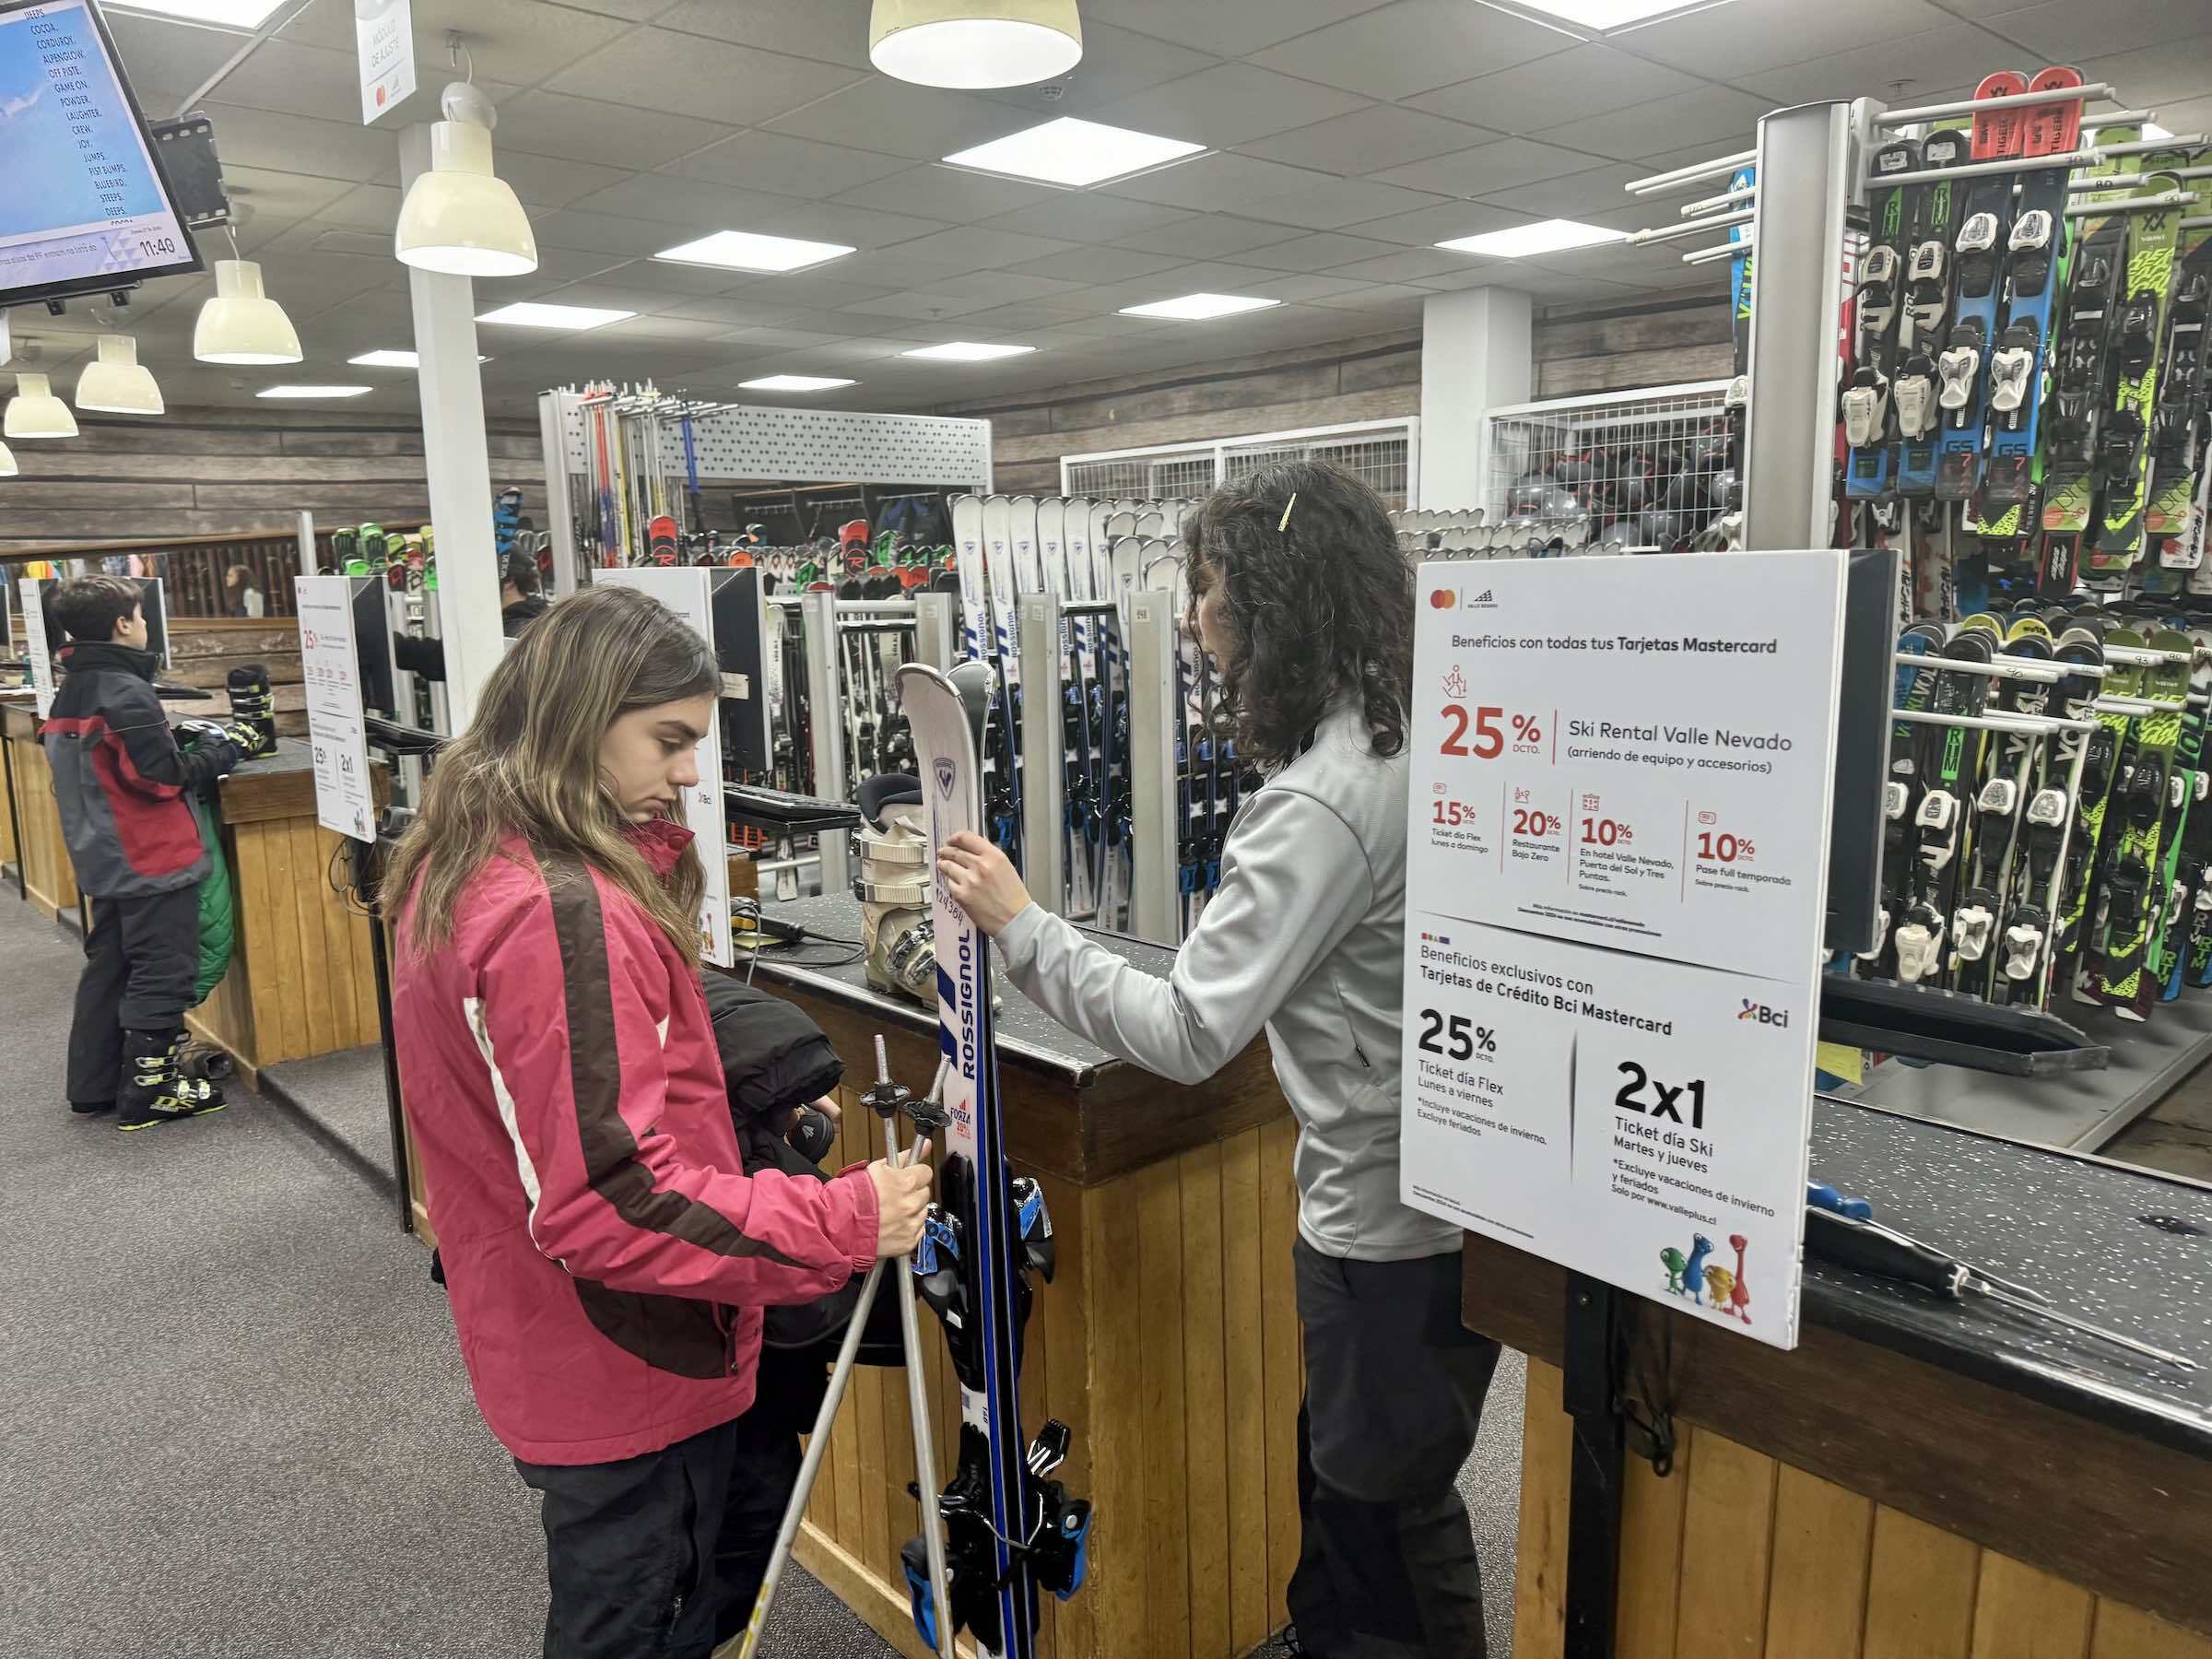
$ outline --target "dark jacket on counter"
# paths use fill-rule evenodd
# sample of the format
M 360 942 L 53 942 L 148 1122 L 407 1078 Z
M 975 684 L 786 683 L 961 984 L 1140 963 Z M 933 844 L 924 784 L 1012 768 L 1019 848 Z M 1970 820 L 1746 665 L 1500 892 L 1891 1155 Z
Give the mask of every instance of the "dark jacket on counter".
M 440 682 L 446 678 L 446 664 L 441 640 L 394 633 L 394 649 L 395 667 Z M 549 609 L 550 602 L 540 594 L 524 595 L 502 609 L 502 631 L 509 640 L 517 637 L 524 627 Z

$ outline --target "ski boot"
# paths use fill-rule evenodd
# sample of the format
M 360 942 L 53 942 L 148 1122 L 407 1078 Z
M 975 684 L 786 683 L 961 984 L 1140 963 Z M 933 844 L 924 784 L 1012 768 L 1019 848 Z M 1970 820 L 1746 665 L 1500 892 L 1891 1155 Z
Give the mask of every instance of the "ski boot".
M 927 842 L 920 785 L 912 777 L 895 773 L 869 779 L 859 792 L 864 822 L 858 835 L 862 866 L 853 887 L 861 903 L 866 973 L 871 985 L 930 1006 L 935 1000 L 935 969 Z
M 118 1129 L 129 1132 L 224 1110 L 227 1103 L 221 1090 L 210 1082 L 182 1076 L 182 1058 L 186 1038 L 181 1027 L 157 1030 L 130 1030 L 125 1032 L 127 1072 L 125 1084 L 118 1098 Z
M 251 758 L 273 753 L 276 743 L 273 691 L 265 665 L 249 665 L 229 670 L 228 686 L 232 716 L 229 727 L 240 746 L 242 755 Z

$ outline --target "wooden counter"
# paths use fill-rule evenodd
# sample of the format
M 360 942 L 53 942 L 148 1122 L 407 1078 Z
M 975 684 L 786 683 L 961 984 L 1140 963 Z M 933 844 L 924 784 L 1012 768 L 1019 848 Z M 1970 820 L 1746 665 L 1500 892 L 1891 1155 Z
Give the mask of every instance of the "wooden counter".
M 1638 1398 L 1670 1404 L 1679 1443 L 1668 1477 L 1632 1454 L 1626 1461 L 1616 1629 L 1618 1659 L 2212 1659 L 2212 1372 L 2179 1372 L 2000 1311 L 1958 1306 L 1817 1262 L 1807 1268 L 1801 1347 L 1785 1353 L 1630 1296 L 1630 1384 Z M 1815 1175 L 1871 1197 L 1891 1225 L 2038 1283 L 2071 1312 L 2199 1358 L 2212 1359 L 2200 1291 L 2212 1190 L 1841 1106 L 1821 1106 L 1816 1128 Z M 1515 1659 L 1554 1659 L 1564 1651 L 1571 1420 L 1560 1408 L 1567 1288 L 1563 1268 L 1472 1235 L 1465 1252 L 1466 1322 L 1530 1353 L 1516 1582 Z M 1955 1191 L 1947 1205 L 1925 1199 L 1937 1182 Z M 2159 1217 L 2205 1233 L 2147 1225 Z
M 226 1049 L 251 1087 L 264 1065 L 378 1041 L 379 1034 L 367 924 L 333 888 L 329 874 L 346 839 L 318 826 L 310 753 L 303 743 L 281 738 L 275 754 L 245 763 L 221 782 L 217 799 L 232 870 L 237 927 L 233 959 L 229 974 L 185 1020 L 194 1036 Z M 76 915 L 78 900 L 44 752 L 33 735 L 34 711 L 11 702 L 1 712 L 24 844 L 21 850 L 27 897 L 49 916 Z

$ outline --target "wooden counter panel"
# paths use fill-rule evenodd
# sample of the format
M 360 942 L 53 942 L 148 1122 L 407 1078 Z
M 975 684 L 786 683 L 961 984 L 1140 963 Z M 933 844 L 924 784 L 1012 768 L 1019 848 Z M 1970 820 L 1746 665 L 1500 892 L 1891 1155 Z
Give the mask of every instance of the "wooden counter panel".
M 31 711 L 10 706 L 6 712 L 9 759 L 20 834 L 18 853 L 26 897 L 52 920 L 76 911 L 80 897 L 64 833 L 51 771 L 42 747 L 32 735 Z
M 1621 1596 L 1615 1631 L 1618 1659 L 2212 1659 L 2212 1640 L 1917 1521 L 1702 1427 L 1682 1426 L 1674 1476 L 1630 1481 L 1620 1542 Z M 1560 1407 L 1560 1373 L 1551 1362 L 1532 1358 L 1528 1374 L 1513 1648 L 1514 1659 L 1559 1659 L 1564 1649 L 1566 1506 L 1571 1421 Z M 1654 1488 L 1677 1488 L 1679 1502 Z

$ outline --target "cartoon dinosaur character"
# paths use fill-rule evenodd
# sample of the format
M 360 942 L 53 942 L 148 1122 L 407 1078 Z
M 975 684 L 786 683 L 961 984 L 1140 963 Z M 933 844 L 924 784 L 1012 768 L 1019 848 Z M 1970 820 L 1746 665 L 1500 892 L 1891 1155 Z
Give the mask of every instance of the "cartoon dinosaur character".
M 1732 1234 L 1728 1241 L 1736 1253 L 1736 1267 L 1730 1297 L 1733 1312 L 1747 1325 L 1751 1323 L 1748 1312 L 1750 1299 L 1745 1274 L 1745 1253 L 1747 1249 L 1748 1241 L 1743 1234 Z
M 1683 1278 L 1685 1292 L 1702 1306 L 1706 1262 L 1715 1249 L 1709 1239 L 1700 1233 L 1693 1235 L 1693 1248 L 1684 1268 Z
M 1724 1266 L 1715 1264 L 1704 1268 L 1704 1280 L 1710 1306 L 1726 1316 L 1734 1317 L 1733 1310 L 1729 1305 L 1734 1285 L 1734 1275 Z
M 1668 1277 L 1668 1291 L 1679 1295 L 1685 1294 L 1683 1288 L 1683 1274 L 1688 1260 L 1678 1249 L 1667 1247 L 1659 1252 L 1659 1257 Z

